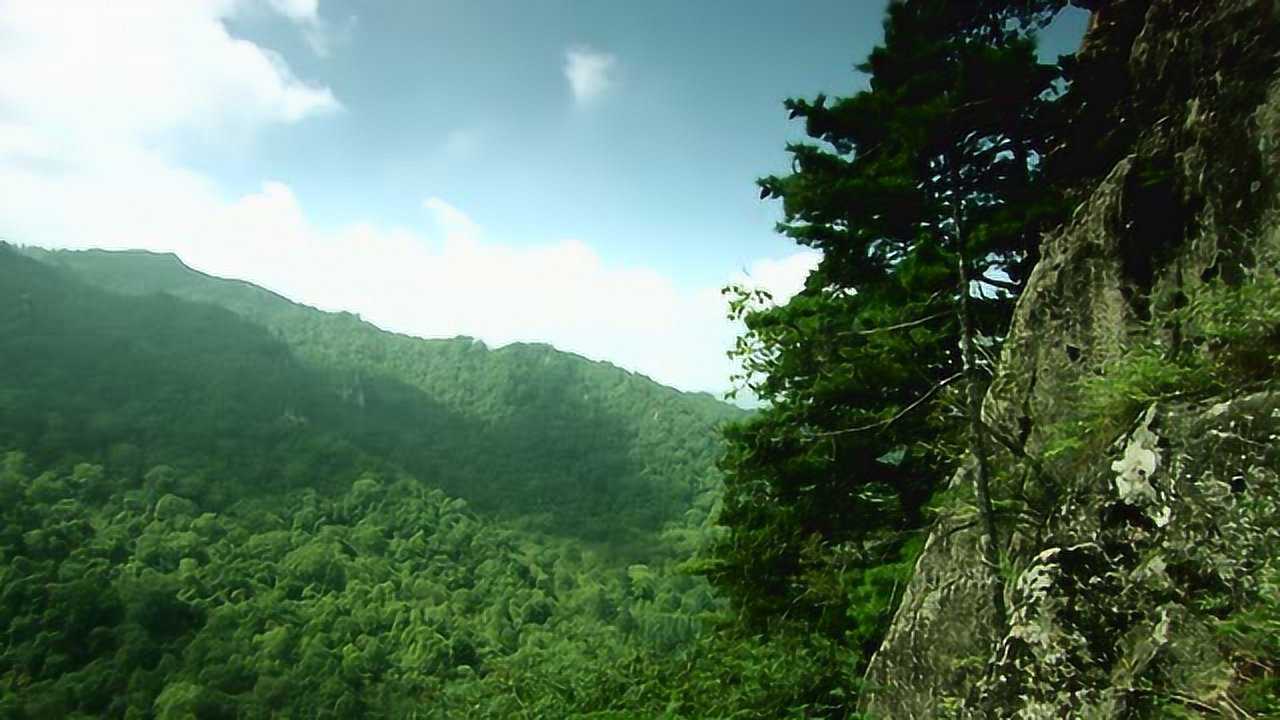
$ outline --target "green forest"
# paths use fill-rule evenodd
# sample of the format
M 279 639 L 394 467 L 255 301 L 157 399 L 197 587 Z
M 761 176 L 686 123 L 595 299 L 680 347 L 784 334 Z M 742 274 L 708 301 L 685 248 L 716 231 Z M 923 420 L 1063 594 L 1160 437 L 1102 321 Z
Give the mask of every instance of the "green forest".
M 746 328 L 734 347 L 740 392 L 760 400 L 754 411 L 537 343 L 491 348 L 469 337 L 432 341 L 384 331 L 352 314 L 320 312 L 251 284 L 196 272 L 174 255 L 137 251 L 51 250 L 0 243 L 0 720 L 72 718 L 867 718 L 868 674 L 935 526 L 974 530 L 993 633 L 1016 636 L 1029 563 L 1014 551 L 1072 501 L 1069 480 L 1115 449 L 1157 402 L 1204 403 L 1274 390 L 1280 362 L 1280 250 L 1223 244 L 1214 272 L 1170 295 L 1153 269 L 1173 252 L 1156 239 L 1183 232 L 1190 221 L 1159 209 L 1183 194 L 1169 158 L 1135 161 L 1131 205 L 1148 213 L 1125 257 L 1140 332 L 1066 391 L 1072 400 L 1047 428 L 1003 429 L 982 409 L 1047 234 L 1069 223 L 1104 171 L 1131 153 L 1143 130 L 1125 117 L 1117 55 L 1100 52 L 1045 62 L 1036 41 L 1067 0 L 892 1 L 881 42 L 857 68 L 870 79 L 861 92 L 785 101 L 808 138 L 787 146 L 793 172 L 757 179 L 761 199 L 780 204 L 779 234 L 822 254 L 800 293 L 781 304 L 751 287 L 725 287 L 730 316 Z M 1200 573 L 1190 540 L 1168 574 L 1208 598 L 1192 612 L 1238 669 L 1199 701 L 1169 684 L 1144 687 L 1131 717 L 1280 717 L 1280 613 L 1274 497 L 1245 509 L 1254 556 L 1219 579 Z M 1142 21 L 1124 2 L 1102 32 Z M 1238 715 L 1206 712 L 1223 696 Z

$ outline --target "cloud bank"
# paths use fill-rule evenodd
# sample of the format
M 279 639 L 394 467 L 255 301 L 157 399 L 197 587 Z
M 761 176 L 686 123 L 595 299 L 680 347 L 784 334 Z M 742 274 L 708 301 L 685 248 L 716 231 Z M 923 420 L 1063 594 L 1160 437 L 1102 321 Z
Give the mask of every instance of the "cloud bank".
M 214 179 L 172 161 L 167 149 L 185 142 L 252 132 L 268 126 L 297 123 L 343 109 L 328 87 L 298 78 L 279 54 L 230 35 L 222 21 L 250 8 L 245 1 L 172 2 L 161 0 L 77 5 L 73 14 L 63 4 L 37 1 L 0 4 L 0 239 L 50 247 L 140 248 L 175 252 L 193 267 L 214 274 L 245 279 L 323 309 L 352 311 L 387 329 L 425 337 L 474 336 L 495 347 L 514 341 L 539 341 L 640 372 L 685 390 L 724 391 L 732 368 L 724 354 L 737 331 L 727 320 L 719 287 L 685 288 L 655 270 L 611 264 L 581 238 L 529 247 L 517 238 L 492 238 L 479 220 L 440 197 L 424 198 L 421 225 L 391 228 L 372 220 L 321 228 L 308 216 L 304 201 L 285 183 L 265 179 L 257 192 L 229 197 Z M 818 256 L 806 250 L 784 258 L 762 260 L 724 279 L 766 287 L 781 301 L 797 290 Z M 591 98 L 607 89 L 611 61 L 585 55 L 568 74 L 579 98 Z M 269 0 L 264 7 L 309 32 L 322 25 L 315 1 Z

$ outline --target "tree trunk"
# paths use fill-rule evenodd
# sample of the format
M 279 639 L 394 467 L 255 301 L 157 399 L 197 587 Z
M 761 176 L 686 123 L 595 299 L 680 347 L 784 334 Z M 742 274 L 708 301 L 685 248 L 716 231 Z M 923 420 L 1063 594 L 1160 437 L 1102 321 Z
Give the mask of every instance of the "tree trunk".
M 975 496 L 983 535 L 982 542 L 983 559 L 990 572 L 991 602 L 998 637 L 1003 636 L 1008 630 L 1004 579 L 1000 572 L 998 536 L 990 493 L 990 462 L 981 415 L 982 403 L 982 384 L 976 358 L 976 333 L 971 302 L 972 273 L 966 251 L 959 197 L 959 177 L 952 162 L 952 177 L 956 195 L 952 205 L 959 294 L 959 308 L 963 370 L 966 380 L 966 413 L 968 421 L 969 450 L 975 460 L 974 480 Z
M 1004 599 L 1004 580 L 999 568 L 998 537 L 989 487 L 990 465 L 981 418 L 982 395 L 979 369 L 976 362 L 975 337 L 970 299 L 970 275 L 965 255 L 961 250 L 958 262 L 961 293 L 962 354 L 966 383 L 966 409 L 969 427 L 969 449 L 976 460 L 974 474 L 975 493 L 983 534 L 983 556 L 991 574 L 992 605 L 997 629 L 1002 636 L 1007 629 L 1007 616 Z

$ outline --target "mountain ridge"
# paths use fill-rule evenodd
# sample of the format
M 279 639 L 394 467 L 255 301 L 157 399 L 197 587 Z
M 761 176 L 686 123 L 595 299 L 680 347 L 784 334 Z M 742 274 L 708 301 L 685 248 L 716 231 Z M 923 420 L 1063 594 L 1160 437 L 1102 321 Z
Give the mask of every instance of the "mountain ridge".
M 10 245 L 20 253 L 46 263 L 67 269 L 79 274 L 91 283 L 109 289 L 132 293 L 165 292 L 191 296 L 191 286 L 159 282 L 141 287 L 122 286 L 101 276 L 101 268 L 88 269 L 85 259 L 134 262 L 140 260 L 183 275 L 195 276 L 204 282 L 220 285 L 286 305 L 296 310 L 317 312 L 324 315 L 353 318 L 377 332 L 408 339 L 430 342 L 460 342 L 477 343 L 490 352 L 499 353 L 515 348 L 543 348 L 587 362 L 606 366 L 687 396 L 703 397 L 737 409 L 742 409 L 704 390 L 686 390 L 662 383 L 641 371 L 629 369 L 606 359 L 592 357 L 542 341 L 516 341 L 494 346 L 477 337 L 463 334 L 446 337 L 431 337 L 385 328 L 355 312 L 347 310 L 329 310 L 294 299 L 285 294 L 244 279 L 224 276 L 198 269 L 188 264 L 175 252 L 149 250 L 140 248 L 116 250 L 94 248 L 78 249 L 47 248 L 33 245 Z M 199 299 L 225 304 L 206 297 Z M 169 283 L 178 283 L 177 277 L 169 279 Z M 153 276 L 152 282 L 164 280 Z
M 170 302 L 178 324 L 203 312 L 194 306 L 217 307 L 267 334 L 255 343 L 278 344 L 269 352 L 295 359 L 298 367 L 285 374 L 308 379 L 290 391 L 310 402 L 310 415 L 288 406 L 273 423 L 314 424 L 315 434 L 355 447 L 362 456 L 391 463 L 475 504 L 479 510 L 534 523 L 542 529 L 642 548 L 667 524 L 684 525 L 690 509 L 697 509 L 697 524 L 706 524 L 718 492 L 716 427 L 747 413 L 703 394 L 691 394 L 661 385 L 646 376 L 540 344 L 515 344 L 494 350 L 470 338 L 428 340 L 382 330 L 352 314 L 320 311 L 248 282 L 215 277 L 189 268 L 175 255 L 146 252 L 62 251 L 25 248 L 11 252 L 9 262 L 30 261 L 59 275 L 46 278 L 45 299 L 87 291 L 55 287 L 65 279 L 111 295 L 87 304 L 119 305 L 122 315 L 136 314 L 148 303 Z M 93 327 L 74 317 L 53 321 L 52 326 L 92 336 Z M 178 344 L 202 341 L 199 326 L 170 328 Z M 222 379 L 230 405 L 254 399 L 236 397 L 236 383 L 253 383 L 253 378 Z M 254 332 L 226 319 L 214 324 L 234 337 Z M 145 380 L 120 368 L 117 380 L 139 386 L 146 396 Z M 235 363 L 236 353 L 213 345 L 205 350 Z M 109 357 L 111 341 L 102 338 L 92 352 Z M 131 327 L 121 331 L 127 337 L 145 337 L 146 327 Z M 46 366 L 65 362 L 59 355 L 50 354 Z M 254 415 L 259 426 L 268 424 L 263 410 Z M 65 337 L 65 347 L 76 348 L 77 338 Z M 198 366 L 204 358 L 188 357 L 186 363 Z M 309 471 L 295 468 L 291 473 L 302 478 Z M 274 388 L 255 391 L 267 398 Z

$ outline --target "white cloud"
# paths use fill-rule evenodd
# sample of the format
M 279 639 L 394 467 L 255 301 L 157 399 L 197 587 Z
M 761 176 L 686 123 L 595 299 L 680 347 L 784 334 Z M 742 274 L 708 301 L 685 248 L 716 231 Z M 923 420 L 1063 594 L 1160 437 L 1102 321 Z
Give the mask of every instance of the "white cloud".
M 277 13 L 295 23 L 300 29 L 310 49 L 319 56 L 328 56 L 331 50 L 331 34 L 328 25 L 320 15 L 318 0 L 268 0 L 269 7 Z
M 269 0 L 269 5 L 277 12 L 295 22 L 306 24 L 314 24 L 319 22 L 319 5 L 318 0 Z
M 387 329 L 429 337 L 472 335 L 496 347 L 514 341 L 541 341 L 641 372 L 682 389 L 724 391 L 731 368 L 725 354 L 737 330 L 727 321 L 719 287 L 686 288 L 654 270 L 610 264 L 588 243 L 574 238 L 532 247 L 488 235 L 483 224 L 441 198 L 426 198 L 420 228 L 394 228 L 367 221 L 336 229 L 316 227 L 290 186 L 266 181 L 257 192 L 230 198 L 212 179 L 173 162 L 161 149 L 190 135 L 215 137 L 298 121 L 339 107 L 331 92 L 298 79 L 277 54 L 228 34 L 221 20 L 244 8 L 239 2 L 132 2 L 77 5 L 77 13 L 49 9 L 63 4 L 41 2 L 0 4 L 0 239 L 56 247 L 142 248 L 175 252 L 201 271 L 246 279 L 323 309 L 355 311 Z M 782 299 L 797 288 L 811 255 L 754 262 L 739 279 L 766 286 Z M 317 15 L 314 2 L 275 2 L 276 11 L 303 24 Z
M 437 226 L 443 233 L 446 241 L 457 244 L 474 244 L 480 238 L 481 230 L 467 214 L 440 198 L 436 197 L 430 197 L 423 202 L 423 206 L 429 211 Z
M 354 311 L 385 329 L 425 337 L 474 336 L 495 347 L 518 341 L 551 343 L 558 348 L 616 364 L 686 390 L 725 391 L 733 368 L 726 355 L 737 329 L 725 319 L 725 306 L 718 287 L 684 289 L 650 269 L 610 265 L 589 244 L 571 239 L 539 246 L 520 246 L 488 237 L 482 227 L 459 209 L 436 197 L 424 202 L 431 228 L 423 231 L 358 224 L 328 233 L 312 225 L 295 195 L 284 184 L 268 182 L 257 192 L 227 204 L 211 199 L 196 186 L 186 188 L 180 201 L 157 209 L 96 207 L 93 217 L 110 216 L 112 232 L 104 234 L 91 227 L 66 228 L 71 235 L 92 238 L 92 244 L 175 251 L 194 267 L 218 275 L 243 278 L 322 309 Z M 796 266 L 787 259 L 753 264 L 750 282 L 762 286 L 770 275 L 759 268 Z M 789 279 L 776 286 L 764 285 L 784 299 L 793 283 Z
M 208 273 L 245 279 L 322 309 L 353 311 L 386 329 L 424 337 L 474 336 L 495 348 L 516 341 L 541 342 L 647 374 L 657 380 L 686 390 L 726 391 L 733 366 L 725 355 L 737 330 L 727 319 L 719 287 L 683 288 L 657 271 L 609 264 L 588 243 L 571 239 L 530 248 L 488 237 L 482 226 L 439 197 L 424 201 L 428 229 L 387 228 L 365 222 L 329 232 L 312 225 L 296 195 L 284 184 L 269 181 L 257 192 L 227 203 L 199 176 L 150 167 L 162 173 L 150 201 L 138 204 L 125 190 L 113 191 L 109 178 L 87 178 L 71 185 L 33 187 L 22 199 L 33 204 L 45 200 L 37 216 L 56 219 L 52 225 L 34 226 L 17 236 L 59 246 L 136 247 L 177 252 L 187 263 Z M 766 287 L 782 302 L 798 284 L 793 272 L 811 260 L 806 255 L 754 263 L 747 274 L 725 279 Z M 58 213 L 61 207 L 75 207 L 75 213 Z
M 600 97 L 615 84 L 614 73 L 617 61 L 614 55 L 579 47 L 567 50 L 565 55 L 564 74 L 570 85 L 575 101 L 579 104 L 587 104 Z
M 300 81 L 277 53 L 230 35 L 222 21 L 238 12 L 239 2 L 172 2 L 168 0 L 139 0 L 128 2 L 90 3 L 11 2 L 0 4 L 0 107 L 5 117 L 49 135 L 74 141 L 121 140 L 151 143 L 176 130 L 246 131 L 265 123 L 290 122 L 340 108 L 330 90 Z
M 776 304 L 784 304 L 788 299 L 802 290 L 806 279 L 811 271 L 816 267 L 822 256 L 818 250 L 804 249 L 779 259 L 766 258 L 757 260 L 734 280 L 747 286 L 768 290 Z

